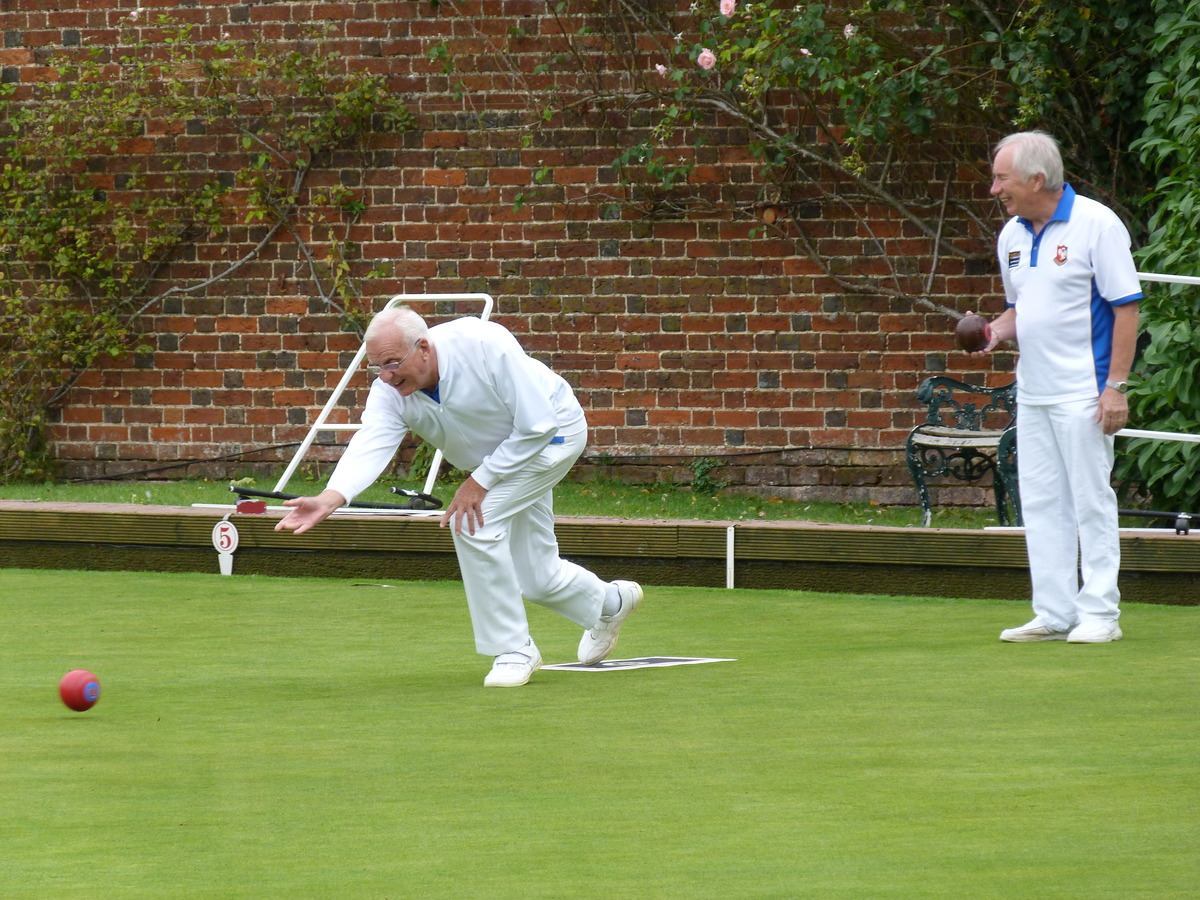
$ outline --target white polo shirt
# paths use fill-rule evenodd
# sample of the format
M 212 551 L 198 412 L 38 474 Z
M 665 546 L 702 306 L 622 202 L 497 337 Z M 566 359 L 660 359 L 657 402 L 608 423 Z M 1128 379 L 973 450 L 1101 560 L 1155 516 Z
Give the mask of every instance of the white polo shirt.
M 429 338 L 437 353 L 439 382 L 434 393 L 419 390 L 405 397 L 379 378 L 372 384 L 362 415 L 362 428 L 354 434 L 327 484 L 350 501 L 373 482 L 387 467 L 401 441 L 410 430 L 443 452 L 445 459 L 455 467 L 471 473 L 486 490 L 529 463 L 553 440 L 586 431 L 585 415 L 569 384 L 561 376 L 525 353 L 515 338 L 503 325 L 465 316 L 430 328 Z
M 1114 315 L 1113 308 L 1143 298 L 1130 248 L 1130 234 L 1114 212 L 1102 204 L 1078 195 L 1068 183 L 1053 216 L 1037 236 L 1029 220 L 1015 216 L 1004 226 L 998 238 L 997 251 L 1008 306 L 1016 308 L 1018 403 L 1044 405 L 1097 397 L 1103 391 L 1111 361 Z

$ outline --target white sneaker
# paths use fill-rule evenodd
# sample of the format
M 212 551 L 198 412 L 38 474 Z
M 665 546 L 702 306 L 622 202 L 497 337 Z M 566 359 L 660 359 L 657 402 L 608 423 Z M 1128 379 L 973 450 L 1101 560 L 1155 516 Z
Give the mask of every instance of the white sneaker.
M 518 687 L 526 684 L 534 672 L 542 666 L 542 656 L 531 639 L 526 645 L 518 650 L 507 652 L 496 657 L 492 669 L 484 679 L 484 687 Z
M 1068 634 L 1067 641 L 1073 643 L 1102 643 L 1120 640 L 1124 636 L 1116 620 L 1103 619 L 1088 621 L 1077 626 Z
M 1010 642 L 1028 642 L 1058 640 L 1067 640 L 1069 630 L 1057 630 L 1049 627 L 1038 618 L 1034 619 L 1022 626 L 1003 630 L 999 637 L 1001 641 Z
M 631 581 L 616 580 L 613 583 L 617 588 L 621 601 L 621 606 L 617 612 L 608 617 L 602 616 L 597 624 L 583 634 L 578 650 L 578 662 L 588 665 L 594 665 L 604 660 L 615 647 L 622 624 L 636 608 L 643 598 L 643 592 L 639 584 Z

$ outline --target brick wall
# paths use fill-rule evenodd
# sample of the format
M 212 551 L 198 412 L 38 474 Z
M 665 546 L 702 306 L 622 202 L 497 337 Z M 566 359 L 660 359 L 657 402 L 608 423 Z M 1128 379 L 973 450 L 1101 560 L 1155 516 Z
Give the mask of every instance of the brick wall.
M 846 291 L 803 256 L 787 232 L 756 235 L 757 220 L 720 211 L 756 197 L 755 169 L 740 131 L 716 120 L 694 176 L 696 196 L 714 201 L 674 216 L 660 206 L 618 207 L 611 160 L 646 123 L 590 113 L 536 130 L 533 142 L 521 141 L 530 106 L 495 50 L 503 45 L 526 73 L 551 50 L 557 26 L 533 0 L 480 0 L 438 10 L 419 0 L 227 3 L 220 0 L 149 0 L 138 21 L 163 11 L 195 24 L 198 40 L 259 37 L 293 41 L 305 23 L 326 22 L 351 68 L 385 74 L 418 119 L 415 131 L 373 138 L 368 152 L 331 159 L 319 179 L 352 188 L 369 207 L 350 235 L 362 249 L 355 271 L 382 270 L 384 277 L 362 283 L 379 304 L 394 293 L 488 292 L 498 301 L 494 316 L 572 383 L 589 414 L 592 457 L 603 457 L 607 470 L 631 479 L 688 478 L 688 461 L 702 455 L 728 460 L 720 478 L 800 498 L 913 503 L 900 454 L 917 414 L 913 390 L 928 373 L 949 371 L 1000 384 L 1010 379 L 1012 356 L 970 361 L 952 349 L 952 317 L 909 300 Z M 157 469 L 164 475 L 241 473 L 253 464 L 277 474 L 291 451 L 265 449 L 300 441 L 359 343 L 316 296 L 293 239 L 281 233 L 255 262 L 203 292 L 172 295 L 144 319 L 150 352 L 105 362 L 86 373 L 58 413 L 50 435 L 68 473 L 97 475 Z M 22 87 L 47 76 L 50 52 L 112 45 L 135 2 L 5 0 L 0 7 L 2 80 Z M 922 283 L 932 265 L 928 243 L 883 209 L 865 224 L 838 217 L 836 208 L 802 208 L 808 233 L 836 271 L 888 273 L 872 237 L 885 240 L 894 265 Z M 993 263 L 939 258 L 929 294 L 949 309 L 1001 310 Z M 258 242 L 263 230 L 237 226 L 218 242 L 196 246 L 164 276 L 162 286 L 203 281 Z M 150 135 L 133 151 L 155 156 L 184 152 L 219 169 L 225 145 L 216 134 Z M 952 190 L 966 196 L 987 191 L 986 146 L 962 162 Z M 429 52 L 442 42 L 472 63 L 447 76 Z M 345 422 L 365 394 L 365 374 L 346 396 Z M 984 499 L 973 488 L 946 495 L 966 503 Z M 433 320 L 453 314 L 445 305 L 422 305 Z M 184 460 L 211 462 L 185 469 L 163 468 Z M 978 250 L 986 255 L 992 236 L 980 233 Z M 329 447 L 315 451 L 314 460 L 337 457 Z

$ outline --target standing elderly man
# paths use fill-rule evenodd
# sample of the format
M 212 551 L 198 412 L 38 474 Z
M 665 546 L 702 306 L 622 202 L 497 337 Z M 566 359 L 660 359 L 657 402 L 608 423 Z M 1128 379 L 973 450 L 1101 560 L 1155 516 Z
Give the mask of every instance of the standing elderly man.
M 1011 642 L 1065 640 L 1075 643 L 1103 643 L 1120 639 L 1118 577 L 1120 557 L 1117 498 L 1110 484 L 1114 457 L 1113 434 L 1128 422 L 1126 382 L 1134 357 L 1142 293 L 1130 249 L 1130 235 L 1114 211 L 1077 193 L 1064 180 L 1059 146 L 1050 135 L 1037 131 L 1013 134 L 1001 140 L 994 151 L 992 192 L 1011 217 L 998 238 L 998 256 L 1008 309 L 991 324 L 992 338 L 982 352 L 990 352 L 1002 341 L 1015 338 L 1018 344 L 1017 387 L 1019 434 L 1018 471 L 1032 586 L 1033 621 L 1001 632 L 1000 640 Z
M 353 499 L 382 473 L 409 430 L 436 447 L 453 466 L 471 473 L 454 495 L 440 522 L 450 524 L 479 654 L 496 657 L 484 686 L 513 687 L 524 685 L 543 660 L 530 635 L 523 599 L 547 607 L 585 628 L 577 656 L 583 664 L 597 664 L 614 649 L 622 623 L 642 600 L 642 588 L 632 581 L 604 582 L 592 572 L 560 558 L 554 531 L 552 492 L 584 450 L 587 428 L 583 410 L 564 379 L 525 353 L 512 334 L 499 324 L 468 316 L 431 327 L 409 307 L 392 307 L 376 315 L 365 332 L 366 355 L 378 375 L 369 392 L 361 422 L 321 495 L 286 501 L 293 509 L 275 527 L 301 534 Z

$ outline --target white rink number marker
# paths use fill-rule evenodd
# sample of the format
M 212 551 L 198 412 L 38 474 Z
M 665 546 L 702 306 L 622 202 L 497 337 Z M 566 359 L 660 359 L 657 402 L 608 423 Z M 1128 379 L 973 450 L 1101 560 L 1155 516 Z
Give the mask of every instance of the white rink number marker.
M 236 526 L 226 518 L 216 524 L 212 532 L 212 543 L 218 553 L 220 574 L 225 575 L 231 575 L 233 567 L 233 553 L 237 549 L 239 538 Z

